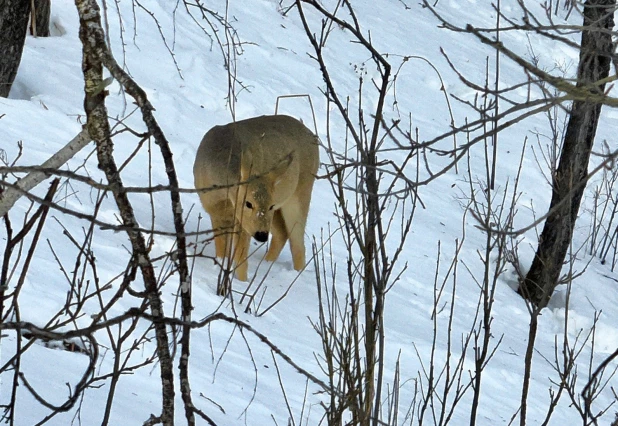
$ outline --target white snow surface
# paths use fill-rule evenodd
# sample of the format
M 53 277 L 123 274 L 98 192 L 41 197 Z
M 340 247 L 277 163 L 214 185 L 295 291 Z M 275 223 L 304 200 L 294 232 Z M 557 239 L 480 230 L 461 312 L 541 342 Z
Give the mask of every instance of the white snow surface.
M 393 378 L 397 359 L 400 364 L 400 424 L 418 424 L 416 419 L 404 420 L 417 386 L 421 386 L 431 357 L 436 266 L 439 244 L 441 254 L 437 283 L 446 276 L 458 242 L 466 235 L 459 253 L 451 352 L 459 358 L 462 339 L 474 326 L 479 290 L 477 281 L 482 281 L 485 237 L 465 208 L 469 186 L 464 159 L 457 174 L 453 169 L 419 191 L 424 207 L 419 206 L 396 271 L 408 266 L 385 299 L 386 377 Z M 228 79 L 220 50 L 176 2 L 143 0 L 140 7 L 124 1 L 107 3 L 109 37 L 116 58 L 146 92 L 173 152 L 181 187 L 193 187 L 192 162 L 202 135 L 212 126 L 233 121 L 227 97 Z M 495 53 L 469 35 L 441 29 L 436 18 L 418 3 L 389 0 L 357 0 L 353 4 L 362 28 L 379 52 L 388 54 L 394 70 L 408 57 L 397 76 L 395 109 L 391 90 L 385 113 L 388 120 L 400 118 L 426 141 L 449 130 L 450 116 L 438 74 L 422 57 L 438 68 L 446 93 L 471 101 L 475 93 L 463 84 L 440 53 L 441 47 L 462 74 L 483 85 L 487 58 L 493 70 Z M 292 415 L 297 425 L 323 424 L 324 393 L 276 356 L 280 379 L 270 349 L 255 337 L 220 321 L 192 333 L 190 375 L 194 403 L 218 425 L 284 425 Z M 0 142 L 10 162 L 18 155 L 18 141 L 24 146 L 17 165 L 39 165 L 79 132 L 84 121 L 81 52 L 76 9 L 72 2 L 52 1 L 52 38 L 27 38 L 20 68 L 9 99 L 0 99 Z M 236 63 L 238 77 L 235 119 L 273 113 L 278 95 L 309 94 L 313 102 L 318 135 L 326 141 L 327 106 L 322 77 L 296 10 L 274 0 L 229 1 L 227 15 L 244 45 Z M 191 272 L 195 321 L 217 312 L 235 315 L 263 334 L 298 365 L 322 379 L 326 378 L 318 363 L 323 347 L 311 323 L 318 320 L 317 288 L 313 263 L 298 276 L 287 248 L 272 266 L 260 261 L 267 249 L 252 242 L 255 252 L 248 269 L 268 286 L 260 308 L 246 314 L 237 294 L 233 302 L 215 295 L 219 267 L 211 260 L 198 257 Z M 580 393 L 592 369 L 618 347 L 618 275 L 582 248 L 573 266 L 581 274 L 573 281 L 568 308 L 565 287 L 559 287 L 549 307 L 541 314 L 529 392 L 528 425 L 542 424 L 550 404 L 549 391 L 559 379 L 552 362 L 566 335 L 572 343 L 588 333 L 598 314 L 594 343 L 587 340 L 578 359 L 577 389 Z M 491 348 L 502 341 L 484 371 L 477 425 L 507 425 L 518 413 L 530 316 L 525 303 L 514 291 L 515 273 L 509 268 L 497 284 L 493 314 Z M 21 320 L 44 326 L 65 303 L 77 248 L 62 231 L 66 230 L 80 240 L 90 223 L 52 209 L 19 297 Z M 546 119 L 538 115 L 499 134 L 497 192 L 511 190 L 526 137 L 515 227 L 526 225 L 546 211 L 551 190 L 535 157 L 545 146 L 535 135 L 550 133 Z M 349 98 L 353 117 L 357 117 L 358 77 L 364 71 L 363 109 L 369 115 L 378 101 L 370 79 L 378 76 L 369 55 L 335 24 L 324 54 L 338 94 Z M 85 355 L 35 343 L 23 356 L 21 368 L 31 385 L 53 404 L 63 403 L 89 361 Z M 161 410 L 159 365 L 154 363 L 119 378 L 109 425 L 139 425 Z M 503 33 L 503 42 L 527 58 L 536 53 L 545 69 L 555 70 L 558 63 L 570 76 L 576 71 L 577 52 L 549 41 L 519 33 Z M 130 248 L 126 233 L 96 228 L 92 247 L 100 283 L 106 283 L 124 270 Z M 338 228 L 334 196 L 326 179 L 316 180 L 306 236 L 307 249 Z M 441 0 L 435 8 L 456 24 L 491 28 L 497 17 L 488 0 Z M 101 386 L 88 389 L 76 407 L 47 421 L 49 425 L 100 424 L 110 384 L 102 381 Z M 168 183 L 157 145 L 151 144 L 152 164 L 146 150 L 141 150 L 121 174 L 127 186 Z M 161 230 L 174 231 L 168 193 L 157 193 L 153 214 L 147 195 L 131 195 L 140 224 Z M 55 199 L 63 206 L 91 215 L 97 191 L 76 183 L 62 186 Z M 348 290 L 346 271 L 347 250 L 339 230 L 324 249 L 327 261 L 337 266 L 337 291 L 343 300 Z M 22 386 L 18 388 L 15 425 L 34 425 L 50 413 Z M 441 369 L 447 354 L 446 332 L 453 288 L 451 276 L 439 303 L 436 366 Z M 107 106 L 113 123 L 128 116 L 135 106 L 114 81 L 108 88 Z M 91 144 L 64 167 L 104 182 Z M 210 224 L 195 194 L 181 195 L 188 232 Z M 313 114 L 305 98 L 281 99 L 279 112 L 299 117 L 313 130 Z M 584 200 L 573 246 L 582 247 L 589 233 L 592 182 Z M 582 424 L 565 394 L 548 424 L 559 425 Z M 176 296 L 180 284 L 175 274 L 162 289 L 166 316 L 180 316 Z M 114 137 L 116 161 L 120 164 L 136 149 L 137 139 L 125 132 Z M 540 226 L 518 237 L 521 260 L 526 268 L 533 255 Z M 101 357 L 96 374 L 110 372 L 114 361 L 106 332 L 99 332 Z M 500 72 L 501 86 L 526 79 L 520 68 L 503 57 Z M 332 103 L 330 137 L 335 148 L 345 148 L 345 129 Z M 615 112 L 605 107 L 598 132 L 598 147 L 615 132 Z M 450 424 L 469 424 L 471 389 L 455 409 Z M 1 363 L 5 364 L 15 352 L 16 333 L 5 331 L 2 336 Z M 471 109 L 450 98 L 456 125 L 478 118 Z M 484 179 L 483 146 L 471 149 L 472 178 Z M 98 219 L 117 224 L 117 210 L 111 196 L 103 201 Z M 186 424 L 178 382 L 178 350 L 175 362 L 176 424 Z M 170 236 L 155 236 L 152 258 L 171 250 L 174 240 Z M 31 204 L 22 198 L 9 214 L 16 230 Z M 1 375 L 0 404 L 7 404 L 11 395 L 11 370 Z M 597 410 L 607 407 L 614 399 L 609 385 L 592 405 Z M 296 279 L 285 299 L 261 317 L 254 314 L 280 297 Z M 146 131 L 137 111 L 123 122 L 140 132 Z M 130 361 L 136 365 L 152 353 L 152 345 L 136 351 Z M 139 302 L 128 296 L 108 316 L 120 313 Z M 502 0 L 504 12 L 519 17 L 516 0 Z M 463 380 L 474 367 L 474 350 L 468 349 Z M 314 33 L 320 30 L 320 16 L 306 7 Z M 97 312 L 98 302 L 91 299 L 83 311 L 89 315 Z M 214 1 L 207 5 L 225 15 L 225 2 Z M 436 156 L 429 159 L 435 169 L 449 160 Z M 33 192 L 43 197 L 48 184 L 40 184 Z M 387 246 L 392 250 L 398 230 L 395 226 Z M 169 273 L 169 265 L 157 263 L 157 273 Z M 616 410 L 612 406 L 603 421 L 608 425 Z M 207 245 L 204 253 L 214 256 L 214 246 Z M 417 169 L 409 165 L 406 170 L 413 177 Z M 89 325 L 87 315 L 76 324 Z M 332 9 L 336 2 L 325 1 L 325 7 Z M 141 321 L 135 338 L 147 324 Z M 141 289 L 139 273 L 134 288 Z M 539 12 L 537 2 L 527 2 Z M 0 235 L 6 241 L 4 223 Z M 322 163 L 329 160 L 322 150 Z

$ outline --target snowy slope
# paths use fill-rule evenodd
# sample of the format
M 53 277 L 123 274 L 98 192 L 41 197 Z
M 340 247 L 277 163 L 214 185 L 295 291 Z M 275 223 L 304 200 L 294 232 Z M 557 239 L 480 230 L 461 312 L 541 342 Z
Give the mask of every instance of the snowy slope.
M 211 126 L 232 121 L 227 95 L 228 78 L 220 51 L 179 4 L 150 0 L 141 3 L 150 13 L 125 1 L 107 5 L 110 37 L 116 58 L 145 90 L 172 148 L 182 188 L 193 187 L 193 160 L 200 138 Z M 402 258 L 408 268 L 386 297 L 386 376 L 391 378 L 398 358 L 401 370 L 401 424 L 432 353 L 434 293 L 438 243 L 441 251 L 438 283 L 444 279 L 454 255 L 456 239 L 466 238 L 460 251 L 452 329 L 454 357 L 459 357 L 462 337 L 474 327 L 482 268 L 478 252 L 484 250 L 485 237 L 465 208 L 469 186 L 463 161 L 458 175 L 452 170 L 419 191 L 425 208 L 418 208 Z M 441 29 L 432 14 L 417 3 L 379 0 L 353 2 L 359 20 L 378 51 L 387 53 L 395 68 L 408 56 L 397 78 L 397 110 L 390 98 L 386 114 L 418 129 L 421 139 L 427 140 L 449 130 L 450 118 L 439 77 L 448 93 L 470 101 L 475 94 L 460 81 L 440 53 L 441 46 L 463 74 L 483 84 L 487 55 L 493 68 L 493 52 L 470 36 Z M 315 426 L 322 420 L 321 393 L 279 358 L 277 362 L 285 392 L 284 397 L 271 351 L 257 339 L 221 322 L 192 334 L 191 375 L 194 403 L 220 426 L 288 424 L 287 400 L 297 422 Z M 9 160 L 16 158 L 19 140 L 24 144 L 18 165 L 40 164 L 79 132 L 84 121 L 80 42 L 75 7 L 70 2 L 54 1 L 52 15 L 55 36 L 45 39 L 28 37 L 18 75 L 10 99 L 0 99 L 0 140 Z M 296 10 L 284 14 L 278 0 L 230 1 L 228 15 L 244 44 L 235 64 L 238 72 L 236 119 L 273 113 L 279 95 L 308 94 L 312 99 L 319 136 L 326 141 L 327 106 L 322 93 L 324 83 Z M 234 302 L 215 296 L 218 268 L 210 259 L 196 259 L 193 269 L 193 319 L 199 320 L 217 311 L 235 315 L 262 333 L 303 368 L 324 379 L 316 358 L 323 348 L 311 324 L 318 319 L 317 294 L 313 264 L 299 276 L 286 298 L 261 317 L 246 312 L 236 296 Z M 493 315 L 492 345 L 503 339 L 485 371 L 477 424 L 487 426 L 509 423 L 519 407 L 529 320 L 526 304 L 513 292 L 514 272 L 506 271 L 497 287 Z M 89 222 L 52 211 L 20 295 L 21 319 L 44 326 L 64 304 L 70 287 L 64 273 L 71 275 L 78 249 L 63 233 L 64 228 L 81 240 Z M 572 340 L 589 332 L 596 311 L 600 313 L 595 333 L 593 367 L 618 346 L 616 275 L 582 249 L 574 268 L 586 271 L 573 282 L 566 333 Z M 525 150 L 515 226 L 523 226 L 545 212 L 551 191 L 536 160 L 535 132 L 549 134 L 544 117 L 534 117 L 500 134 L 498 187 L 511 189 L 526 136 L 531 139 Z M 550 362 L 565 334 L 565 289 L 561 288 L 541 317 L 529 398 L 528 425 L 542 424 L 549 405 L 548 388 L 559 379 Z M 26 353 L 21 368 L 33 387 L 53 403 L 62 403 L 88 363 L 85 356 L 34 344 Z M 159 366 L 154 362 L 119 379 L 110 425 L 138 425 L 160 410 Z M 350 42 L 351 36 L 335 25 L 325 56 L 338 93 L 357 104 L 359 69 L 367 69 L 366 81 L 375 74 L 366 51 Z M 124 234 L 97 229 L 92 246 L 101 283 L 107 283 L 125 268 L 129 244 Z M 248 268 L 268 285 L 259 312 L 276 300 L 297 277 L 287 247 L 273 267 L 259 261 L 266 248 L 253 245 L 257 250 Z M 308 247 L 337 228 L 334 197 L 327 180 L 317 180 L 305 239 Z M 47 425 L 100 424 L 109 388 L 109 382 L 87 390 L 78 408 L 53 417 Z M 474 0 L 441 0 L 436 8 L 459 25 L 493 26 L 496 18 L 489 2 Z M 147 150 L 140 151 L 123 172 L 126 186 L 166 183 L 166 175 L 154 143 L 151 164 Z M 132 195 L 141 225 L 161 230 L 174 231 L 167 193 L 154 195 L 157 208 L 151 212 L 148 195 Z M 131 100 L 113 82 L 107 104 L 110 116 L 141 132 L 145 130 Z M 548 69 L 557 62 L 574 73 L 577 53 L 533 37 L 529 43 Z M 83 184 L 64 185 L 55 200 L 68 208 L 91 214 L 97 193 Z M 20 386 L 15 425 L 34 425 L 49 413 Z M 439 304 L 436 363 L 445 362 L 447 324 L 453 284 L 447 284 Z M 338 232 L 324 252 L 337 265 L 339 294 L 347 292 L 345 269 L 347 251 Z M 66 168 L 103 180 L 90 145 L 67 164 Z M 278 112 L 298 116 L 313 129 L 313 115 L 306 99 L 281 99 Z M 578 415 L 565 396 L 556 408 L 550 425 L 580 424 Z M 189 232 L 197 229 L 201 209 L 196 194 L 182 194 Z M 122 133 L 115 138 L 118 164 L 133 154 L 137 139 Z M 172 276 L 163 291 L 167 316 L 180 315 L 175 299 L 178 284 Z M 106 374 L 114 365 L 106 333 L 99 334 L 102 359 L 95 373 Z M 518 67 L 504 59 L 500 72 L 502 85 L 526 79 Z M 537 237 L 533 229 L 518 239 L 523 262 L 531 261 Z M 592 346 L 587 342 L 578 361 L 578 390 L 586 383 Z M 344 149 L 345 128 L 332 110 L 331 136 L 335 149 Z M 470 391 L 456 408 L 451 424 L 469 424 Z M 606 108 L 599 130 L 599 142 L 615 133 L 614 112 Z M 527 38 L 520 34 L 505 34 L 503 40 L 524 56 L 530 51 Z M 471 149 L 472 178 L 483 179 L 483 146 Z M 13 355 L 16 341 L 15 333 L 7 332 L 2 339 L 1 365 Z M 456 124 L 477 118 L 470 109 L 451 99 Z M 584 245 L 590 220 L 583 207 L 574 247 Z M 109 197 L 102 202 L 99 218 L 115 224 L 116 207 Z M 165 254 L 172 247 L 173 237 L 156 237 L 152 257 Z M 11 372 L 1 375 L 0 402 L 5 405 L 10 397 Z M 154 350 L 147 345 L 132 354 L 130 364 L 139 364 Z M 17 225 L 30 204 L 22 199 L 10 214 Z M 376 92 L 366 87 L 363 107 L 370 112 L 377 101 Z M 608 387 L 594 404 L 599 410 L 614 399 Z M 502 0 L 505 14 L 517 12 L 516 0 Z M 177 424 L 185 424 L 182 403 L 177 391 Z M 117 314 L 139 302 L 129 298 L 110 314 Z M 469 347 L 464 376 L 473 366 L 474 353 Z M 319 15 L 308 12 L 315 31 L 319 31 Z M 98 311 L 94 299 L 83 310 L 88 315 Z M 448 160 L 431 156 L 432 166 L 437 168 Z M 211 5 L 223 14 L 225 1 Z M 46 183 L 33 192 L 44 196 Z M 214 247 L 207 246 L 205 254 L 214 255 Z M 170 265 L 158 264 L 163 275 Z M 134 336 L 146 329 L 140 322 Z M 78 323 L 83 326 L 89 323 L 86 315 Z M 208 227 L 208 217 L 199 226 Z

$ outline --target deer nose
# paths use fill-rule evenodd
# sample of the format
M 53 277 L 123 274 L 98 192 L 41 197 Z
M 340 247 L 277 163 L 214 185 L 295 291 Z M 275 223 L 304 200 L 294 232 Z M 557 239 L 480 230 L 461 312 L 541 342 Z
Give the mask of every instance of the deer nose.
M 265 232 L 259 231 L 254 234 L 255 241 L 256 240 L 259 242 L 266 242 L 268 239 L 268 232 Z

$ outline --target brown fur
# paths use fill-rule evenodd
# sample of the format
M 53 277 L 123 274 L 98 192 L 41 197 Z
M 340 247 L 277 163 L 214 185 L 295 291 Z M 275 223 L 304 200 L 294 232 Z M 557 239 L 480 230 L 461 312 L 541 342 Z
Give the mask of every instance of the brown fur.
M 215 247 L 217 257 L 233 257 L 238 279 L 247 281 L 247 260 L 250 236 L 263 243 L 271 232 L 272 236 L 266 260 L 275 261 L 289 238 L 294 268 L 300 271 L 305 265 L 304 234 L 314 180 L 319 166 L 318 138 L 295 118 L 283 115 L 257 117 L 221 126 L 216 126 L 206 133 L 197 152 L 194 168 L 195 185 L 198 190 L 215 186 L 234 186 L 200 193 L 200 199 L 204 208 L 211 218 L 212 226 L 215 231 Z

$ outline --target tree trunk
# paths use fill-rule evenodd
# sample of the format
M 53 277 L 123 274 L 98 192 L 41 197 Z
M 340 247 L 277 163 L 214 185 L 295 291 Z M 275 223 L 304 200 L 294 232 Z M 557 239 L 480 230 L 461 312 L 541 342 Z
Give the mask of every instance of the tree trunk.
M 27 30 L 30 10 L 30 0 L 0 0 L 0 97 L 7 98 L 17 73 L 21 58 Z
M 50 37 L 50 22 L 51 0 L 32 0 L 34 7 L 30 27 L 30 34 L 36 37 Z
M 541 234 L 538 248 L 530 270 L 520 285 L 519 293 L 540 309 L 546 306 L 558 283 L 561 271 L 571 240 L 588 173 L 588 164 L 595 136 L 602 105 L 594 100 L 583 101 L 579 100 L 573 103 L 565 135 L 559 164 L 553 179 L 550 212 Z M 608 76 L 614 49 L 611 33 L 614 26 L 613 16 L 616 6 L 616 0 L 588 0 L 584 5 L 584 27 L 582 34 L 577 86 L 589 90 L 593 98 L 604 94 L 605 84 L 593 85 Z
M 79 36 L 83 47 L 82 69 L 84 76 L 85 90 L 84 109 L 86 113 L 88 132 L 96 144 L 99 167 L 105 174 L 109 184 L 116 188 L 112 193 L 118 207 L 123 224 L 127 229 L 127 234 L 131 243 L 134 258 L 141 270 L 150 310 L 154 318 L 153 327 L 155 331 L 162 392 L 162 414 L 158 417 L 153 417 L 153 424 L 160 423 L 164 426 L 174 426 L 174 390 L 173 360 L 170 350 L 167 326 L 162 320 L 165 316 L 156 273 L 150 257 L 149 248 L 143 233 L 135 229 L 138 223 L 131 203 L 113 156 L 114 144 L 111 134 L 105 100 L 107 92 L 104 88 L 103 71 L 103 59 L 109 61 L 111 54 L 105 45 L 99 6 L 95 0 L 75 0 L 80 22 Z

